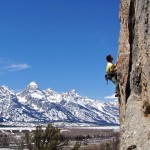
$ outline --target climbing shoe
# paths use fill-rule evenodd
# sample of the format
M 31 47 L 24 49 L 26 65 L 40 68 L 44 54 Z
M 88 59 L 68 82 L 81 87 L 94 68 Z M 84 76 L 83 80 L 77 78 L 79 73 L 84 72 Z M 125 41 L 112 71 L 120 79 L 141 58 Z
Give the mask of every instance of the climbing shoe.
M 115 93 L 115 97 L 121 97 L 121 95 L 117 93 Z

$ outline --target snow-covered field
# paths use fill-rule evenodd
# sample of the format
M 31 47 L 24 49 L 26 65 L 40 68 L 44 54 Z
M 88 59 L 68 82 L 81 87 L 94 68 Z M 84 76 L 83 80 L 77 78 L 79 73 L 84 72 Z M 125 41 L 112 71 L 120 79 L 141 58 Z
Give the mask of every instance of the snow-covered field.
M 99 126 L 95 127 L 97 126 L 93 127 L 87 127 L 89 126 L 85 127 L 81 126 L 83 127 L 66 127 L 61 129 L 63 130 L 67 128 L 68 129 L 113 129 L 115 131 L 119 131 L 120 127 L 121 126 Z M 21 132 L 22 130 L 26 130 L 31 131 L 37 129 L 34 127 L 0 127 L 0 131 L 2 131 L 11 130 L 9 131 L 17 130 Z M 45 127 L 42 128 L 45 129 Z
M 96 126 L 98 127 L 94 126 L 96 127 L 67 127 L 70 128 L 75 128 L 79 129 L 77 128 L 84 129 L 113 129 L 115 131 L 119 131 L 120 130 L 120 126 Z

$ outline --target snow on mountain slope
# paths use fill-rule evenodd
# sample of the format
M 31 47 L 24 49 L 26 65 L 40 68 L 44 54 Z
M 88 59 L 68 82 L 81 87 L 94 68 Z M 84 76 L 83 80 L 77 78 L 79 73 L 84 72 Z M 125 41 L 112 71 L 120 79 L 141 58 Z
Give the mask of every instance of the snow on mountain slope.
M 13 125 L 28 123 L 33 123 L 31 124 L 38 123 L 58 122 L 75 123 L 83 123 L 95 125 L 115 125 L 119 124 L 118 116 L 118 108 L 116 104 L 112 103 L 102 103 L 98 100 L 96 101 L 79 95 L 74 89 L 69 91 L 70 92 L 60 94 L 48 88 L 48 89 L 44 90 L 40 90 L 36 82 L 31 82 L 24 90 L 16 94 L 12 92 L 5 86 L 0 86 L 0 121 L 3 123 L 13 122 Z

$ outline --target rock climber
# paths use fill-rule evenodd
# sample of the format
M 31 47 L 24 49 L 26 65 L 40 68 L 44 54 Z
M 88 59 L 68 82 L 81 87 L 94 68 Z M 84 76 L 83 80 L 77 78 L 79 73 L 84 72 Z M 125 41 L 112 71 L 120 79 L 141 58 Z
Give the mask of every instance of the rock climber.
M 116 66 L 118 62 L 117 62 L 115 66 L 113 63 L 113 57 L 111 55 L 107 55 L 106 57 L 107 63 L 108 61 L 106 68 L 106 75 L 108 79 L 112 81 L 115 85 L 116 86 L 115 89 L 115 97 L 120 97 L 119 86 L 119 81 L 117 79 L 117 73 Z

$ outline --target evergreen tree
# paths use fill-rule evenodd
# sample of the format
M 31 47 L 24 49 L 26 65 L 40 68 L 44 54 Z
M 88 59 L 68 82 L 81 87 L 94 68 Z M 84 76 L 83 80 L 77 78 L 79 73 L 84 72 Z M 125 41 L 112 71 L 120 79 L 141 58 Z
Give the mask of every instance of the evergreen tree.
M 26 142 L 29 149 L 30 150 L 62 150 L 64 146 L 68 145 L 68 143 L 69 141 L 60 134 L 60 129 L 57 129 L 59 128 L 53 126 L 50 124 L 49 123 L 45 130 L 42 129 L 42 126 L 38 126 L 37 125 L 36 130 L 33 134 L 33 136 L 30 136 L 29 133 L 26 133 Z

